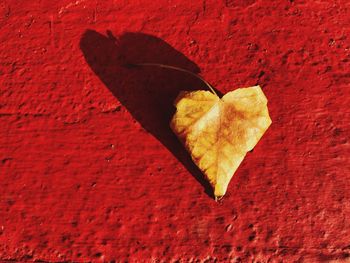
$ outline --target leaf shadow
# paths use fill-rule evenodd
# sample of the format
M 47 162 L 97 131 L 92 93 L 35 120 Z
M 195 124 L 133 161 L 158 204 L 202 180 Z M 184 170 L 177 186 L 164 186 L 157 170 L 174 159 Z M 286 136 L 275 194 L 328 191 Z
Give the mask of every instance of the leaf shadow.
M 128 32 L 116 37 L 109 31 L 104 35 L 92 30 L 86 30 L 80 39 L 80 48 L 89 66 L 118 100 L 142 126 L 145 130 L 158 139 L 187 169 L 204 188 L 206 194 L 213 198 L 213 193 L 211 187 L 195 164 L 191 160 L 190 156 L 170 128 L 169 123 L 175 111 L 173 103 L 178 94 L 183 90 L 192 90 L 207 89 L 203 82 L 188 74 L 172 70 L 155 67 L 125 67 L 129 64 L 142 63 L 156 63 L 170 65 L 185 69 L 197 74 L 201 71 L 196 64 L 163 40 L 149 34 Z

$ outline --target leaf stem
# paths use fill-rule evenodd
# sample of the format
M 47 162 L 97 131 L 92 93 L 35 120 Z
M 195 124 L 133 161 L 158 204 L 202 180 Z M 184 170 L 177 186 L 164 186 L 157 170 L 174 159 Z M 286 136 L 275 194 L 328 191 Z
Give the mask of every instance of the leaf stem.
M 130 65 L 141 66 L 155 66 L 163 68 L 171 69 L 187 73 L 201 80 L 210 90 L 214 95 L 218 96 L 213 87 L 205 80 L 199 75 L 185 69 L 180 68 L 178 67 L 167 65 L 155 63 L 140 63 L 136 64 L 132 64 Z

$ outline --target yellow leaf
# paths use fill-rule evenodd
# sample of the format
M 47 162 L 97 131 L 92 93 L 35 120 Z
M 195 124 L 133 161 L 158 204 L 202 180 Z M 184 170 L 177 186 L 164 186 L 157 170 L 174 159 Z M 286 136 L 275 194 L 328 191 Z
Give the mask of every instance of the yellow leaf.
M 263 92 L 259 86 L 238 89 L 224 95 L 221 99 L 216 95 L 211 92 L 202 90 L 191 92 L 181 92 L 175 101 L 175 105 L 177 110 L 172 120 L 170 125 L 172 129 L 182 142 L 191 155 L 193 161 L 206 176 L 214 190 L 215 199 L 221 198 L 226 192 L 230 180 L 244 158 L 247 152 L 253 149 L 272 122 L 269 116 L 267 105 L 267 100 Z

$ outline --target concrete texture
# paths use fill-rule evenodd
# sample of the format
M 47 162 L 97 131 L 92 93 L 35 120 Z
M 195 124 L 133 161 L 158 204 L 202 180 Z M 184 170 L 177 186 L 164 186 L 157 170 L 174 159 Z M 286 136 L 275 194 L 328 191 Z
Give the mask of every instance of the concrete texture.
M 350 244 L 349 89 L 350 83 L 350 2 L 345 0 L 294 1 L 246 0 L 162 1 L 158 0 L 118 1 L 83 0 L 25 1 L 3 0 L 0 7 L 0 260 L 41 261 L 192 262 L 350 262 Z M 169 128 L 168 122 L 174 111 L 172 102 L 180 90 L 205 89 L 202 83 L 184 74 L 161 69 L 124 67 L 126 63 L 157 62 L 179 66 L 200 74 L 222 93 L 241 87 L 260 84 L 266 94 L 273 123 L 253 152 L 249 153 L 232 180 L 225 198 L 219 204 L 213 200 L 207 184 Z

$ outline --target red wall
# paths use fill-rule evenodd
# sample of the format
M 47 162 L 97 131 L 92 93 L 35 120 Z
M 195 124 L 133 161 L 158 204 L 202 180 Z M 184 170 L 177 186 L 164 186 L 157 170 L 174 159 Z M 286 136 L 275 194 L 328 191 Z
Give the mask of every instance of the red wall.
M 2 0 L 0 6 L 0 260 L 91 261 L 146 261 L 151 259 L 168 262 L 178 260 L 197 262 L 327 262 L 335 260 L 350 262 L 350 166 L 349 161 L 350 5 L 348 0 L 304 1 L 300 0 L 152 1 L 102 1 L 96 0 L 26 1 Z M 231 181 L 227 194 L 220 204 L 214 201 L 205 182 L 167 125 L 174 110 L 171 103 L 180 90 L 204 89 L 204 84 L 184 74 L 160 69 L 125 68 L 125 63 L 156 62 L 174 65 L 198 72 L 223 93 L 242 87 L 260 84 L 266 94 L 273 123 L 253 152 L 249 153 Z

